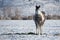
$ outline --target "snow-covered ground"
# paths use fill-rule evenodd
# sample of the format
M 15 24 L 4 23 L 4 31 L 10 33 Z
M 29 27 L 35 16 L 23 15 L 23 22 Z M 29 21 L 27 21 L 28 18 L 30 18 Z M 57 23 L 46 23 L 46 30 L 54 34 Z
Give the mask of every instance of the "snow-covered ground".
M 36 30 L 36 28 L 33 20 L 0 20 L 0 35 L 0 40 L 60 40 L 60 20 L 46 20 L 43 26 L 43 33 L 45 34 L 41 35 L 14 35 L 16 34 L 10 35 L 1 35 L 1 34 L 6 33 L 4 34 L 9 33 L 15 33 L 19 32 L 17 33 L 27 32 L 25 33 L 31 32 L 35 32 Z M 4 27 L 4 25 L 5 25 L 5 26 Z
M 33 35 L 1 35 L 0 38 L 0 40 L 60 40 L 60 36 L 45 36 Z
M 17 33 L 26 33 L 31 32 L 35 32 L 36 28 L 33 20 L 0 20 L 0 34 L 3 33 L 9 33 L 11 32 L 14 33 L 12 32 Z
M 20 10 L 19 11 L 18 14 L 20 14 L 24 16 L 25 14 L 25 16 L 29 15 L 33 15 L 35 12 L 35 5 L 37 4 L 41 5 L 41 10 L 45 11 L 46 14 L 55 14 L 59 15 L 60 13 L 60 0 L 30 0 L 32 1 L 26 0 L 0 0 L 0 16 L 3 15 L 8 15 L 7 9 L 9 11 L 11 8 L 11 13 L 13 17 L 15 14 L 16 9 Z M 54 36 L 54 34 L 58 34 L 56 35 L 60 34 L 60 20 L 46 20 L 44 25 L 43 28 L 43 33 L 46 33 L 41 36 L 42 35 L 38 36 L 40 35 L 0 35 L 0 40 L 60 40 L 60 36 Z M 13 21 L 15 20 L 11 21 L 13 20 L 0 20 L 0 34 L 2 34 L 6 33 L 4 34 L 12 32 L 10 33 L 16 33 L 16 32 L 20 33 L 24 32 L 28 33 L 29 32 L 35 32 L 36 30 L 36 28 L 33 20 L 26 20 L 28 21 L 24 20 L 25 21 L 20 20 L 16 21 L 18 20 Z M 6 11 L 6 13 L 3 12 Z M 9 10 L 9 8 L 10 8 L 10 9 Z M 7 24 L 7 25 L 6 26 L 6 24 Z M 5 26 L 4 27 L 4 25 L 5 25 Z

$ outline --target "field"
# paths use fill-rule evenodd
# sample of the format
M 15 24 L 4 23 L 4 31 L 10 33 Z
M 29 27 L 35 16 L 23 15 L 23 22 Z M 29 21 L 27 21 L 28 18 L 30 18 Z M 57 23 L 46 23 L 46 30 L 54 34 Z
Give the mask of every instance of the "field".
M 36 32 L 36 28 L 33 20 L 0 20 L 0 40 L 60 40 L 60 20 L 46 20 L 43 26 L 43 35 L 32 35 L 34 34 L 22 35 L 24 34 L 19 35 L 19 33 L 27 33 L 31 32 L 35 33 Z M 8 34 L 8 33 L 12 33 L 12 34 Z M 15 33 L 16 33 L 18 34 L 13 34 Z

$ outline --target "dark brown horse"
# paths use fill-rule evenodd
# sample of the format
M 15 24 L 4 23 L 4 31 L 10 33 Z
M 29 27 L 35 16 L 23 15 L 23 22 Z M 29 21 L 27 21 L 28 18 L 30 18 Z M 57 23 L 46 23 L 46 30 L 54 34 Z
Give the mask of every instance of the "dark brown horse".
M 36 26 L 36 33 L 40 35 L 41 33 L 42 35 L 42 27 L 45 21 L 45 13 L 46 12 L 42 11 L 39 10 L 40 6 L 41 5 L 37 6 L 36 6 L 34 19 Z

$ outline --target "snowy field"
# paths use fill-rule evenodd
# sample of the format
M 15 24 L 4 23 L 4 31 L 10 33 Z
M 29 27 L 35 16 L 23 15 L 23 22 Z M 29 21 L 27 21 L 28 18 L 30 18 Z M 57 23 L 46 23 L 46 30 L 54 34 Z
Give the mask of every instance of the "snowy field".
M 0 34 L 3 33 L 26 33 L 31 32 L 35 32 L 36 28 L 33 20 L 23 20 L 25 21 L 21 20 L 16 21 L 18 20 L 13 21 L 15 20 L 1 20 L 0 23 Z
M 23 33 L 21 32 L 25 33 L 32 32 L 34 33 L 36 30 L 36 28 L 33 20 L 23 20 L 25 21 L 21 20 L 16 21 L 18 20 L 13 21 L 15 20 L 11 21 L 13 20 L 0 20 L 0 40 L 60 40 L 60 20 L 46 20 L 43 26 L 43 35 L 30 35 L 32 34 L 28 35 L 20 35 L 16 34 L 8 35 L 1 35 L 1 34 L 14 33 Z
M 14 21 L 14 20 L 13 21 L 12 20 L 0 20 L 0 40 L 60 40 L 60 35 L 59 34 L 60 34 L 60 20 L 46 20 L 44 26 L 43 26 L 43 35 L 15 35 L 14 33 L 28 33 L 28 32 L 32 32 L 35 33 L 36 32 L 36 28 L 33 20 L 28 20 L 26 21 L 25 19 L 24 21 L 20 20 L 17 21 L 17 20 Z M 0 0 L 0 16 L 8 15 L 7 14 L 10 15 L 10 14 L 8 14 L 7 10 L 12 10 L 11 13 L 13 17 L 15 14 L 16 9 L 18 9 L 19 11 L 18 14 L 20 13 L 20 15 L 23 15 L 24 16 L 34 15 L 35 12 L 35 6 L 36 6 L 36 4 L 38 4 L 41 5 L 41 10 L 42 10 L 46 12 L 46 14 L 57 14 L 57 15 L 60 15 L 60 0 L 30 0 L 30 1 L 29 0 Z M 1 35 L 1 34 L 8 34 L 8 33 L 12 33 L 13 35 Z M 6 13 L 4 13 L 6 11 Z M 4 11 L 4 10 L 6 10 Z

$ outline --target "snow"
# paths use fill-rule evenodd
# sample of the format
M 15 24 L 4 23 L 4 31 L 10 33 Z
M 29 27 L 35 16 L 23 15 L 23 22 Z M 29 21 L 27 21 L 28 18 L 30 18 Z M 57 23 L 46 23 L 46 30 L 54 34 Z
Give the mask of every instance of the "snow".
M 3 33 L 7 33 L 11 32 L 14 33 L 12 32 L 17 33 L 26 33 L 31 32 L 35 32 L 36 28 L 33 20 L 0 20 L 0 34 Z M 29 28 L 29 29 L 28 30 L 28 28 Z
M 19 33 L 25 32 L 26 33 L 31 32 L 35 32 L 36 28 L 33 20 L 0 20 L 0 35 L 0 40 L 60 40 L 60 35 L 54 35 L 56 34 L 60 34 L 60 20 L 46 20 L 43 26 L 43 35 L 19 35 L 15 34 L 9 35 L 1 35 L 2 34 L 5 32 L 6 33 L 15 33 L 19 32 Z M 3 26 L 4 25 L 6 26 Z M 16 27 L 16 25 L 17 25 L 17 26 Z M 24 28 L 26 29 L 23 29 Z M 7 29 L 8 29 L 8 30 L 7 31 Z M 21 31 L 19 31 L 19 30 L 20 30 Z M 45 34 L 44 35 L 44 33 L 45 33 Z

